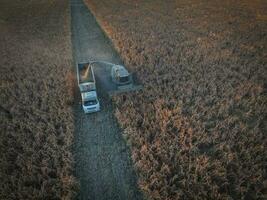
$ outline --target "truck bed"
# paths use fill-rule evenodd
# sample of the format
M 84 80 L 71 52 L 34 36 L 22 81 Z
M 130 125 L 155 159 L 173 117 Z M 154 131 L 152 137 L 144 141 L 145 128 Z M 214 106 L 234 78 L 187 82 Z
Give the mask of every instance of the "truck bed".
M 79 84 L 90 82 L 94 82 L 94 79 L 91 68 L 92 66 L 87 63 L 82 63 L 78 64 L 78 74 Z

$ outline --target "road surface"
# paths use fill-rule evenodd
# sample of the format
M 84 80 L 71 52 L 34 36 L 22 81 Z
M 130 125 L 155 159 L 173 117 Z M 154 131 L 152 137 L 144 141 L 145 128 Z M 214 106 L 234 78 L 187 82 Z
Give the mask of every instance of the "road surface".
M 97 88 L 100 98 L 101 112 L 85 115 L 81 109 L 79 92 L 76 89 L 76 100 L 74 108 L 75 122 L 75 139 L 74 144 L 75 172 L 80 182 L 80 192 L 77 199 L 86 200 L 134 200 L 143 199 L 139 191 L 136 182 L 136 178 L 130 157 L 129 150 L 122 136 L 122 133 L 114 116 L 112 105 L 109 98 L 105 97 L 105 89 L 100 82 Z M 119 56 L 113 47 L 110 41 L 105 36 L 103 32 L 97 23 L 94 17 L 86 7 L 82 0 L 71 0 L 72 43 L 73 45 L 73 55 L 76 63 L 91 60 L 102 60 L 118 64 L 122 64 Z

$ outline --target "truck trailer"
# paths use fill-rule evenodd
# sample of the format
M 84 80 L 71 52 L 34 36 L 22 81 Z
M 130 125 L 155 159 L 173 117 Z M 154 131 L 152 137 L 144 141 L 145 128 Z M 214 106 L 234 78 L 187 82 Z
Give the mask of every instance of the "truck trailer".
M 82 107 L 85 113 L 90 113 L 100 111 L 100 106 L 98 98 L 97 99 L 96 85 L 94 73 L 93 66 L 88 63 L 81 63 L 77 65 L 77 76 L 78 84 L 81 95 L 82 103 Z

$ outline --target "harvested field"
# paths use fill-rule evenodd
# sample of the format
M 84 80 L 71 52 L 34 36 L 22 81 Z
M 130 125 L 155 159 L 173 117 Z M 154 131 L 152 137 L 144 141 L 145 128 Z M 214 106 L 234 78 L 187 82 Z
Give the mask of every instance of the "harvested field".
M 144 86 L 143 91 L 119 96 L 113 99 L 116 109 L 117 118 L 131 147 L 133 162 L 138 173 L 139 185 L 148 199 L 265 199 L 267 190 L 266 179 L 267 142 L 266 137 L 267 128 L 266 121 L 267 100 L 266 96 L 267 56 L 267 4 L 265 0 L 253 1 L 246 0 L 240 1 L 171 0 L 165 1 L 156 0 L 132 1 L 113 0 L 111 5 L 110 0 L 85 0 L 108 35 L 112 40 L 126 65 L 130 70 L 136 72 Z
M 60 0 L 40 0 L 36 1 L 30 0 L 1 0 L 0 5 L 0 72 L 1 76 L 0 89 L 0 119 L 1 125 L 0 138 L 0 199 L 73 199 L 77 185 L 73 175 L 73 157 L 71 151 L 71 146 L 73 142 L 74 120 L 72 111 L 74 78 L 72 70 L 72 60 L 70 30 L 70 21 L 68 1 Z

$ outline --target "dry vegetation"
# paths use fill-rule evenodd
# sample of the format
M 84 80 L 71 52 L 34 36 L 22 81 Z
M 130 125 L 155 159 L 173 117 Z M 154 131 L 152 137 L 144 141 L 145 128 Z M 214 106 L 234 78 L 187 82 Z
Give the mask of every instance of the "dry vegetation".
M 76 181 L 72 175 L 73 161 L 71 150 L 74 129 L 71 105 L 73 100 L 72 56 L 70 46 L 70 25 L 68 1 L 62 0 L 1 0 L 0 5 L 0 72 L 1 76 L 0 89 L 0 119 L 1 123 L 0 140 L 0 199 L 69 199 L 73 197 L 76 186 Z
M 166 1 L 156 0 L 139 0 L 133 1 L 113 0 L 111 5 L 110 0 L 87 0 L 88 4 L 111 39 L 129 69 L 137 73 L 144 86 L 143 91 L 115 97 L 114 102 L 117 108 L 116 115 L 121 125 L 125 131 L 125 135 L 132 149 L 132 158 L 139 175 L 139 185 L 149 199 L 265 199 L 267 190 L 266 171 L 267 158 L 266 147 L 266 120 L 267 32 L 267 4 L 265 0 L 254 1 L 244 0 L 240 1 L 230 0 L 224 1 L 170 0 Z

